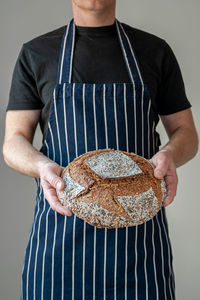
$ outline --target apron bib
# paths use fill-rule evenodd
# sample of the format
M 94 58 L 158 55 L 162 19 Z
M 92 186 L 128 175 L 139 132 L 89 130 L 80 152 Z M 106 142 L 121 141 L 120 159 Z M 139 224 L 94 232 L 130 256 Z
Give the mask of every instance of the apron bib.
M 74 215 L 70 217 L 62 215 L 52 210 L 44 196 L 40 181 L 37 178 L 37 192 L 34 216 L 26 250 L 22 275 L 21 300 L 128 300 L 175 300 L 175 284 L 173 268 L 173 259 L 166 215 L 164 206 L 154 218 L 143 224 L 137 226 L 112 229 L 94 227 Z M 131 82 L 127 83 L 71 83 L 75 37 L 75 23 L 72 17 L 63 36 L 59 59 L 57 83 L 54 89 L 47 129 L 42 147 L 40 151 L 54 161 L 64 167 L 70 163 L 76 157 L 88 151 L 99 149 L 112 148 L 135 153 L 149 159 L 159 150 L 159 136 L 155 129 L 155 124 L 149 91 L 143 80 L 138 62 L 132 45 L 121 23 L 115 18 L 117 33 L 123 56 Z

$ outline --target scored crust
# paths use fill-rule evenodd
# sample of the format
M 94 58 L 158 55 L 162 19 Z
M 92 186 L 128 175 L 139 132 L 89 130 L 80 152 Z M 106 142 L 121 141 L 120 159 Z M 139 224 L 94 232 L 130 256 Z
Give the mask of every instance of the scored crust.
M 91 151 L 83 154 L 73 160 L 63 171 L 61 176 L 68 185 L 63 191 L 57 191 L 58 197 L 61 203 L 72 211 L 75 215 L 84 220 L 91 225 L 101 228 L 113 228 L 138 225 L 152 218 L 158 212 L 161 207 L 165 189 L 164 183 L 160 180 L 154 177 L 153 168 L 149 161 L 134 153 L 110 149 L 101 149 L 99 150 Z M 96 162 L 95 155 L 113 151 L 120 154 L 124 154 L 132 159 L 141 172 L 134 175 L 126 176 L 119 176 L 116 178 L 104 177 L 96 173 L 88 164 L 89 158 L 94 157 L 94 166 Z M 71 181 L 71 190 L 70 188 Z

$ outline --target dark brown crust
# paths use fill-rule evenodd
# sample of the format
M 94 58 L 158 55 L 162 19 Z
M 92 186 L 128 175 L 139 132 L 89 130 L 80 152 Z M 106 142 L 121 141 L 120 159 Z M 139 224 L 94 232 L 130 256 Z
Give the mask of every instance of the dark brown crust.
M 160 207 L 162 200 L 162 193 L 160 180 L 154 177 L 154 167 L 145 159 L 135 154 L 122 151 L 125 155 L 127 155 L 133 159 L 142 171 L 142 173 L 140 174 L 124 177 L 112 178 L 102 178 L 90 169 L 86 163 L 84 162 L 87 158 L 99 153 L 110 151 L 114 151 L 114 149 L 102 149 L 88 152 L 76 158 L 66 167 L 62 173 L 63 178 L 67 172 L 78 183 L 86 189 L 81 192 L 74 198 L 77 202 L 94 203 L 98 203 L 102 207 L 119 216 L 122 216 L 127 219 L 130 219 L 130 217 L 114 196 L 119 196 L 134 195 L 137 193 L 142 193 L 152 188 L 158 200 L 158 207 Z M 89 224 L 94 225 L 91 221 L 92 217 L 89 215 L 84 218 Z M 72 207 L 72 212 L 81 218 L 81 214 Z M 98 223 L 98 227 L 105 227 Z M 113 228 L 111 223 L 109 228 Z

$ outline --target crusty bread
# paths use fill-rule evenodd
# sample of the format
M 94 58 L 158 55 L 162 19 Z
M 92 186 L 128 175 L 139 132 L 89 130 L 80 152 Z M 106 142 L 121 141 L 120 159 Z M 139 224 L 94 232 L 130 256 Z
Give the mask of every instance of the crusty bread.
M 72 211 L 75 215 L 84 220 L 91 225 L 101 228 L 114 228 L 139 225 L 149 220 L 156 215 L 162 205 L 162 201 L 166 194 L 166 187 L 164 179 L 160 180 L 154 177 L 153 172 L 154 168 L 149 161 L 133 153 L 111 149 L 102 149 L 85 153 L 74 159 L 63 171 L 61 175 L 65 182 L 65 189 L 57 192 L 58 197 L 61 203 Z

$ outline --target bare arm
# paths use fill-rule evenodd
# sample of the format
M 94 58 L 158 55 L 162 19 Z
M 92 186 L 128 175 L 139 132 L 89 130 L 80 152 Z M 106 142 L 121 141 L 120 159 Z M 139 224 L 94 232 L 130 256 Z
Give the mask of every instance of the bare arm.
M 198 137 L 193 118 L 191 108 L 184 110 L 173 114 L 161 116 L 161 119 L 168 135 L 169 139 L 168 143 L 157 153 L 151 158 L 151 160 L 155 166 L 154 175 L 158 178 L 162 178 L 164 177 L 167 184 L 168 195 L 164 202 L 164 206 L 168 205 L 173 201 L 176 194 L 177 185 L 178 181 L 176 170 L 176 168 L 184 164 L 195 156 L 198 150 Z
M 6 126 L 4 142 L 3 147 L 3 153 L 5 161 L 9 166 L 18 172 L 22 173 L 22 174 L 34 177 L 41 178 L 41 182 L 44 192 L 45 197 L 48 201 L 52 209 L 62 214 L 71 215 L 71 212 L 60 204 L 57 198 L 56 192 L 56 188 L 60 189 L 60 190 L 64 188 L 64 183 L 60 176 L 62 169 L 62 167 L 57 164 L 53 161 L 34 148 L 32 144 L 36 128 L 39 120 L 41 110 L 21 110 L 19 111 L 8 111 L 6 117 Z
M 25 111 L 8 111 L 6 117 L 6 126 L 4 142 L 3 148 L 3 152 L 5 161 L 10 167 L 19 172 L 25 175 L 40 178 L 40 167 L 42 163 L 49 162 L 49 159 L 42 154 L 33 147 L 32 144 L 36 128 L 39 120 L 40 114 L 40 110 L 30 110 Z
M 185 110 L 174 114 L 163 116 L 161 116 L 161 119 L 165 128 L 169 138 L 169 142 L 162 148 L 168 151 L 171 155 L 175 163 L 176 167 L 178 167 L 184 164 L 193 158 L 196 154 L 198 150 L 198 135 L 195 126 L 193 118 L 191 109 L 187 109 Z

